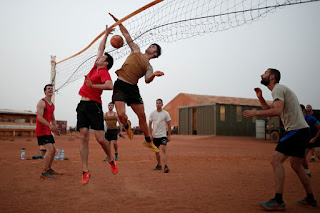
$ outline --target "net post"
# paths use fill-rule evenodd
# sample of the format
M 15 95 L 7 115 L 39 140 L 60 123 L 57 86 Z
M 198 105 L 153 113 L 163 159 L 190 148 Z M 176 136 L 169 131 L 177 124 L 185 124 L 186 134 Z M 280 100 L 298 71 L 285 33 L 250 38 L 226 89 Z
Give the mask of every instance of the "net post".
M 55 104 L 55 86 L 56 80 L 55 82 L 56 72 L 56 56 L 51 56 L 51 73 L 50 82 L 53 86 L 53 92 L 52 99 L 52 103 Z

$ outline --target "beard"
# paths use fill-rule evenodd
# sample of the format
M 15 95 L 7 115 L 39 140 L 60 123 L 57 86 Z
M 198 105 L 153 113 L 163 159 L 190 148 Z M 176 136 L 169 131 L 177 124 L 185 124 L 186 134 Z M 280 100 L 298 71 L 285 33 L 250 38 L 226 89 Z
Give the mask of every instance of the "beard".
M 266 86 L 268 86 L 268 85 L 270 82 L 270 80 L 268 76 L 267 78 L 263 78 L 260 83 Z

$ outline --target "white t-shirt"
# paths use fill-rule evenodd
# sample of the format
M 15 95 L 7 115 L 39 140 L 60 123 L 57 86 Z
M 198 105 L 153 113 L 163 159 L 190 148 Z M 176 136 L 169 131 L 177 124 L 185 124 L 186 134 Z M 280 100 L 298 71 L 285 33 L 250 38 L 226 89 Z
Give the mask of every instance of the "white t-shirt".
M 286 131 L 290 131 L 309 127 L 304 118 L 297 96 L 287 87 L 283 85 L 281 85 L 277 83 L 274 87 L 272 91 L 273 102 L 274 101 L 278 99 L 279 100 L 284 101 L 284 109 L 280 116 L 283 123 Z
M 167 137 L 167 131 L 166 126 L 167 122 L 171 120 L 171 118 L 168 112 L 164 110 L 163 109 L 160 113 L 156 110 L 150 114 L 149 120 L 152 121 L 153 125 L 152 137 L 157 138 Z

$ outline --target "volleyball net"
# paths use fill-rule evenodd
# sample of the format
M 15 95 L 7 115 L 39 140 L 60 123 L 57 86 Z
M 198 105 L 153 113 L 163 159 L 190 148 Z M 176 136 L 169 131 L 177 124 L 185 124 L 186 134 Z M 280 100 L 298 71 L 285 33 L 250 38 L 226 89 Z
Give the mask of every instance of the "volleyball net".
M 158 42 L 174 42 L 178 40 L 185 39 L 200 35 L 222 31 L 254 22 L 279 8 L 287 6 L 320 1 L 320 0 L 156 0 L 143 7 L 122 19 L 113 25 L 115 26 L 122 22 L 129 32 L 134 42 L 138 44 L 140 48 Z M 52 81 L 55 85 L 56 92 L 69 84 L 83 77 L 93 66 L 98 48 L 104 32 L 103 32 L 93 40 L 85 49 L 74 55 L 55 64 L 55 73 L 51 75 Z M 125 43 L 123 47 L 116 49 L 111 46 L 108 39 L 105 51 L 111 54 L 115 60 L 130 54 L 130 47 Z M 115 27 L 114 35 L 121 35 L 119 27 Z

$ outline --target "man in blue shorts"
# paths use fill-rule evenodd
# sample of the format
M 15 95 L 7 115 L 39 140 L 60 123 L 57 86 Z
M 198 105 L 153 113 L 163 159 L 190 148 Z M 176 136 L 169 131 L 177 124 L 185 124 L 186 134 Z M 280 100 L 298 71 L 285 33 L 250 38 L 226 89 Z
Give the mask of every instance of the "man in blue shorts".
M 311 177 L 311 173 L 308 167 L 308 163 L 306 159 L 309 152 L 311 150 L 315 147 L 315 144 L 319 144 L 320 140 L 320 122 L 314 117 L 307 114 L 305 106 L 301 104 L 300 106 L 306 121 L 310 127 L 311 136 L 309 141 L 306 147 L 305 158 L 303 162 L 303 166 L 305 170 L 309 177 Z
M 267 86 L 270 91 L 272 91 L 273 102 L 271 106 L 268 105 L 262 95 L 262 91 L 259 87 L 254 89 L 259 100 L 263 110 L 245 110 L 242 115 L 247 118 L 256 116 L 265 117 L 269 117 L 280 116 L 286 131 L 286 135 L 282 137 L 275 150 L 272 156 L 271 163 L 274 170 L 276 192 L 275 197 L 264 203 L 260 203 L 261 207 L 266 210 L 285 210 L 285 204 L 282 198 L 285 179 L 285 174 L 283 162 L 290 157 L 291 166 L 298 176 L 308 196 L 302 200 L 298 200 L 298 203 L 304 205 L 314 207 L 318 205 L 314 198 L 311 183 L 308 176 L 303 168 L 302 163 L 305 157 L 305 149 L 309 139 L 309 127 L 304 118 L 301 110 L 299 102 L 295 94 L 287 87 L 279 83 L 281 75 L 279 71 L 275 69 L 270 68 L 261 75 L 261 84 Z

